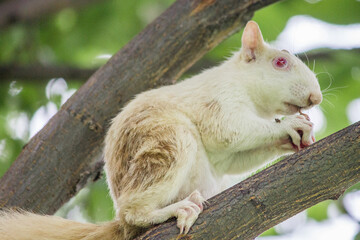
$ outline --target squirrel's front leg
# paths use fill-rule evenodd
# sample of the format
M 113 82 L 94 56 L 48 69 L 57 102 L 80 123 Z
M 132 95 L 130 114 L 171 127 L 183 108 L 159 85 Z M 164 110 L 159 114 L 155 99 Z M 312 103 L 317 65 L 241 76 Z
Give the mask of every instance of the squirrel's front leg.
M 272 147 L 278 147 L 287 150 L 292 149 L 294 152 L 294 144 L 298 150 L 313 143 L 315 139 L 313 135 L 313 123 L 303 115 L 292 115 L 286 116 L 281 120 L 276 119 L 272 120 L 265 119 L 249 114 L 244 114 L 245 116 L 239 121 L 226 130 L 225 135 L 225 139 L 231 139 L 231 143 L 228 147 L 229 152 L 243 152 L 258 149 Z
M 281 120 L 276 119 L 274 122 L 264 121 L 263 126 L 258 128 L 259 129 L 268 127 L 268 131 L 261 134 L 259 131 L 253 130 L 252 134 L 248 138 L 249 141 L 257 144 L 253 144 L 253 147 L 245 150 L 240 146 L 238 151 L 234 153 L 229 157 L 227 159 L 228 162 L 224 164 L 228 174 L 239 174 L 252 171 L 259 168 L 281 156 L 295 152 L 305 147 L 314 143 L 315 139 L 313 133 L 313 123 L 303 115 L 292 115 L 285 117 Z M 262 139 L 262 143 L 255 142 L 256 138 L 258 139 Z M 256 134 L 259 134 L 263 137 L 261 138 Z

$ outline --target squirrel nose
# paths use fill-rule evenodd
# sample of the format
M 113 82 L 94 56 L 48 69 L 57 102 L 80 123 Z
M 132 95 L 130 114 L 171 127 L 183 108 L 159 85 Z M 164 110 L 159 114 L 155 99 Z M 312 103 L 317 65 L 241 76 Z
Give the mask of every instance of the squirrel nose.
M 320 92 L 320 94 L 318 93 L 311 93 L 309 96 L 308 103 L 309 101 L 309 106 L 312 105 L 317 105 L 321 103 L 322 101 L 322 96 Z

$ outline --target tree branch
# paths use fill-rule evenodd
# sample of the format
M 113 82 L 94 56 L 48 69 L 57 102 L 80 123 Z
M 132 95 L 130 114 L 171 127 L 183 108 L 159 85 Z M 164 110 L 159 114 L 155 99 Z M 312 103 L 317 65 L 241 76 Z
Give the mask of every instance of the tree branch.
M 80 68 L 68 66 L 64 66 L 46 65 L 48 66 L 40 65 L 22 65 L 12 64 L 10 65 L 0 65 L 0 81 L 19 80 L 23 80 L 44 81 L 42 82 L 48 81 L 53 78 L 63 78 L 67 80 L 71 79 L 82 80 L 82 81 L 87 79 L 94 73 L 95 73 L 98 68 Z
M 69 7 L 78 7 L 82 5 L 88 4 L 89 2 L 100 1 L 98 0 L 43 0 L 9 0 L 5 1 L 0 1 L 0 28 L 4 28 L 12 24 L 20 22 L 32 21 L 58 11 L 64 8 Z
M 172 6 L 148 26 L 92 76 L 62 107 L 43 129 L 30 140 L 11 167 L 0 180 L 0 208 L 5 207 L 17 206 L 30 211 L 52 214 L 65 202 L 79 191 L 92 174 L 97 172 L 96 167 L 102 155 L 102 143 L 109 122 L 134 95 L 147 89 L 166 84 L 172 83 L 190 66 L 208 51 L 230 35 L 239 30 L 252 16 L 254 11 L 278 0 L 177 0 Z
M 11 81 L 15 80 L 26 81 L 30 80 L 35 81 L 47 81 L 52 78 L 63 78 L 67 80 L 75 79 L 82 81 L 87 79 L 99 68 L 81 68 L 64 65 L 59 66 L 55 65 L 30 65 L 10 64 L 8 65 L 0 65 L 0 81 Z M 350 54 L 348 53 L 360 54 L 360 48 L 353 49 L 319 49 L 313 50 L 307 53 L 303 53 L 298 55 L 301 60 L 305 62 L 309 61 L 310 65 L 313 60 L 320 60 L 336 61 L 336 56 L 341 53 Z M 218 62 L 206 59 L 202 59 L 195 64 L 184 73 L 192 75 L 203 70 L 214 66 L 218 64 Z
M 297 153 L 290 156 L 214 197 L 209 200 L 210 207 L 204 210 L 188 235 L 177 238 L 178 231 L 175 220 L 154 227 L 136 240 L 187 239 L 241 239 L 248 240 L 253 239 L 266 230 L 302 211 L 322 201 L 329 199 L 337 199 L 347 188 L 360 181 L 360 121 L 320 141 Z

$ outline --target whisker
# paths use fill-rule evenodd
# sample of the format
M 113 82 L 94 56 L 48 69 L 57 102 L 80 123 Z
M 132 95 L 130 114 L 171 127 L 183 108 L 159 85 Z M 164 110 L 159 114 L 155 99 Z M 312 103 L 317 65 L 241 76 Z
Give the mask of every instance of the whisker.
M 316 73 L 316 76 L 323 74 L 326 74 L 329 78 L 333 79 L 332 73 L 331 75 L 329 72 L 318 72 L 320 73 Z
M 315 63 L 315 59 L 314 58 L 313 64 L 313 68 L 312 69 L 314 73 L 315 70 L 315 65 L 316 67 Z
M 349 87 L 347 86 L 338 86 L 340 87 L 336 87 L 328 89 L 322 90 L 322 93 L 335 92 L 339 92 L 339 90 L 344 89 Z
M 304 54 L 307 60 L 307 64 L 309 67 L 310 63 L 308 56 L 306 52 L 304 52 Z
M 322 89 L 322 92 L 326 92 L 331 86 L 333 82 L 333 76 L 328 72 L 320 72 L 315 74 L 317 75 L 315 76 L 319 76 L 321 74 L 326 74 L 329 78 L 330 81 L 329 82 L 328 88 L 327 86 L 323 91 Z
M 332 78 L 333 78 L 331 74 L 328 72 L 318 72 L 320 73 L 316 73 L 316 75 L 325 74 Z
M 318 106 L 320 109 L 320 110 L 327 114 L 328 112 L 325 108 L 320 105 Z
M 328 96 L 333 97 L 334 97 L 336 101 L 337 99 L 338 101 L 338 96 L 336 94 L 330 93 L 325 93 L 327 94 L 323 94 L 324 99 L 326 97 L 330 97 Z
M 329 92 L 327 92 L 322 95 L 324 96 L 333 96 L 337 97 L 337 95 L 333 93 Z
M 326 102 L 330 107 L 335 108 L 335 106 L 329 99 L 325 98 L 323 98 L 324 102 Z M 325 112 L 326 112 L 326 111 L 325 110 Z
M 323 94 L 330 93 L 330 92 L 334 92 L 339 93 L 341 89 L 344 89 L 349 87 L 347 86 L 339 86 L 341 87 L 328 88 L 321 91 Z

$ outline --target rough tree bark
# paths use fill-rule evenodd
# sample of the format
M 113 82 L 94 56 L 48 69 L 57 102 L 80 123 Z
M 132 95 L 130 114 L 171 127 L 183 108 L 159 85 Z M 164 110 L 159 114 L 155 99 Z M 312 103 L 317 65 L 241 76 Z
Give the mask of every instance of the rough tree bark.
M 177 0 L 173 5 L 148 26 L 92 76 L 63 106 L 41 131 L 30 140 L 11 167 L 0 180 L 0 208 L 16 206 L 28 210 L 50 214 L 54 213 L 59 207 L 82 188 L 88 180 L 92 180 L 97 178 L 101 169 L 102 142 L 110 119 L 116 115 L 124 104 L 136 94 L 150 88 L 174 82 L 188 67 L 225 38 L 239 30 L 252 16 L 254 11 L 279 0 Z
M 201 214 L 188 235 L 181 237 L 177 237 L 178 231 L 175 220 L 162 224 L 151 229 L 143 235 L 136 240 L 187 239 L 219 239 L 223 240 L 232 239 L 252 240 L 263 232 L 290 217 L 322 201 L 329 199 L 337 199 L 347 188 L 360 181 L 360 121 L 346 128 L 277 163 L 216 196 L 209 200 L 209 207 Z

